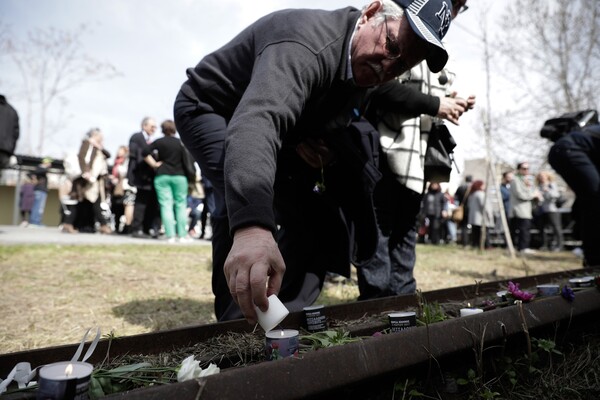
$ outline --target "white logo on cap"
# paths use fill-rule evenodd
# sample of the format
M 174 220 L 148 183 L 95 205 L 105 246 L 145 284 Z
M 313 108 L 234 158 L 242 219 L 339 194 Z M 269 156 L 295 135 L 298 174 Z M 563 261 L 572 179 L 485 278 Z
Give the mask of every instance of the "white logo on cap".
M 442 4 L 441 9 L 435 14 L 438 19 L 440 19 L 440 27 L 438 31 L 440 38 L 445 35 L 450 25 L 451 16 L 451 12 L 447 3 L 447 2 L 443 1 Z

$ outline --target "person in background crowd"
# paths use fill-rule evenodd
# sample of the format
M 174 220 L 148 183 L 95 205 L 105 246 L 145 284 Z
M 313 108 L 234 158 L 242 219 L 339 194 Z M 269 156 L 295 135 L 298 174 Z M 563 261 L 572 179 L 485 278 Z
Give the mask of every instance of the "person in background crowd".
M 540 193 L 542 198 L 538 205 L 540 212 L 540 222 L 538 227 L 542 236 L 542 248 L 554 251 L 561 251 L 563 247 L 563 237 L 561 217 L 556 203 L 561 194 L 558 187 L 555 183 L 552 175 L 545 171 L 540 171 L 536 177 L 537 188 Z M 553 236 L 555 242 L 553 246 L 549 240 L 546 230 L 547 225 L 551 228 Z
M 131 225 L 131 232 L 132 237 L 143 238 L 150 236 L 158 238 L 161 226 L 159 205 L 154 185 L 155 172 L 144 160 L 144 154 L 149 154 L 150 150 L 150 144 L 154 141 L 154 137 L 157 127 L 156 122 L 151 117 L 146 117 L 142 120 L 141 127 L 141 131 L 133 134 L 130 139 L 129 144 L 129 160 L 127 177 L 128 184 L 136 188 L 133 218 Z
M 9 164 L 10 158 L 13 154 L 20 134 L 18 113 L 16 111 L 7 101 L 4 95 L 0 95 L 0 169 L 6 168 Z
M 29 219 L 34 202 L 35 197 L 34 192 L 34 186 L 32 177 L 27 173 L 20 189 L 19 200 L 19 207 L 21 218 L 20 226 L 25 227 L 29 224 Z
M 63 233 L 76 233 L 76 228 L 81 232 L 88 232 L 92 233 L 96 231 L 95 226 L 97 221 L 100 225 L 99 232 L 103 234 L 111 234 L 112 230 L 110 226 L 110 211 L 107 201 L 106 184 L 108 177 L 108 165 L 107 160 L 111 155 L 103 146 L 103 134 L 99 128 L 92 128 L 86 135 L 80 147 L 78 155 L 79 165 L 81 169 L 81 177 L 73 181 L 72 197 L 79 201 L 76 211 L 71 213 L 63 225 Z
M 535 252 L 529 248 L 530 244 L 530 233 L 531 223 L 533 216 L 532 212 L 534 200 L 539 200 L 541 197 L 535 186 L 529 173 L 529 162 L 522 162 L 517 165 L 516 173 L 510 187 L 511 199 L 510 197 L 511 207 L 511 227 L 513 231 L 513 240 L 516 244 L 516 247 L 519 252 L 526 254 Z
M 591 120 L 583 127 L 571 130 L 557 140 L 550 150 L 548 160 L 553 169 L 559 174 L 576 194 L 576 204 L 573 208 L 575 209 L 577 222 L 581 234 L 585 267 L 600 266 L 600 152 L 600 125 L 597 116 Z
M 52 164 L 52 159 L 47 157 L 42 160 L 42 161 L 35 170 L 32 175 L 34 178 L 34 203 L 31 212 L 29 224 L 36 226 L 41 226 L 44 214 L 48 191 L 48 180 L 47 173 Z
M 342 179 L 349 176 L 349 150 L 333 150 L 347 145 L 345 132 L 362 114 L 372 88 L 400 75 L 425 59 L 435 73 L 442 69 L 448 58 L 441 41 L 451 23 L 451 2 L 444 0 L 415 1 L 405 0 L 371 2 L 361 11 L 350 7 L 333 11 L 311 10 L 283 10 L 260 19 L 219 50 L 207 56 L 194 68 L 188 69 L 188 81 L 184 83 L 175 103 L 175 118 L 182 138 L 215 188 L 216 210 L 211 218 L 213 230 L 213 291 L 216 297 L 215 312 L 219 320 L 245 317 L 251 323 L 256 321 L 256 306 L 265 312 L 268 308 L 268 295 L 278 294 L 291 311 L 300 310 L 318 297 L 328 268 L 340 267 L 349 273 L 349 254 L 370 258 L 376 245 L 376 226 L 368 220 L 369 232 L 356 228 L 359 243 L 355 252 L 349 253 L 350 241 L 346 236 L 348 219 L 341 221 L 339 211 L 343 200 L 359 202 L 363 197 L 328 198 L 338 185 L 338 193 L 360 183 L 356 179 L 344 184 Z M 361 217 L 373 218 L 371 209 L 355 210 L 353 223 L 361 223 Z M 322 180 L 346 163 L 345 175 L 340 174 L 327 185 Z M 372 187 L 361 187 L 368 197 L 372 194 Z M 311 207 L 308 219 L 302 215 L 307 206 Z M 361 132 L 367 137 L 371 134 L 364 125 Z
M 428 229 L 427 231 L 430 243 L 435 245 L 440 244 L 442 237 L 442 233 L 443 229 L 442 224 L 447 215 L 447 211 L 446 200 L 438 182 L 431 182 L 423 199 L 422 214 L 428 221 Z
M 454 197 L 450 193 L 448 188 L 444 192 L 444 196 L 446 200 L 446 208 L 447 216 L 445 224 L 446 230 L 446 235 L 445 235 L 447 243 L 455 244 L 457 239 L 457 229 L 456 224 L 451 217 L 453 212 L 456 207 L 454 201 Z
M 472 175 L 466 175 L 463 183 L 459 186 L 455 192 L 454 197 L 456 207 L 457 206 L 462 204 L 464 211 L 464 217 L 458 225 L 461 231 L 461 244 L 465 246 L 469 245 L 468 224 L 468 205 L 467 198 L 470 192 L 470 189 L 473 179 Z
M 486 202 L 486 188 L 485 183 L 481 180 L 475 180 L 472 184 L 470 193 L 467 200 L 469 206 L 467 218 L 468 222 L 472 227 L 471 242 L 471 246 L 474 248 L 480 248 L 483 228 L 488 229 L 494 227 L 494 223 L 493 208 L 488 198 Z M 484 248 L 489 248 L 489 234 L 486 232 L 484 244 Z
M 205 207 L 204 202 L 205 195 L 203 187 L 199 173 L 195 182 L 190 182 L 189 185 L 187 199 L 187 212 L 190 219 L 188 230 L 189 237 L 194 238 L 198 238 L 198 233 L 195 228 L 200 220 Z M 202 224 L 201 228 L 201 232 L 205 232 L 205 228 Z
M 208 221 L 208 216 L 211 215 L 212 216 L 215 211 L 215 199 L 213 186 L 209 179 L 203 175 L 201 180 L 205 195 L 204 200 L 204 206 L 200 217 L 201 229 L 199 238 L 204 239 L 211 240 L 213 234 L 206 236 L 206 230 Z M 212 231 L 212 224 L 211 229 Z
M 188 180 L 185 175 L 183 163 L 183 154 L 184 148 L 180 140 L 174 135 L 177 133 L 174 121 L 166 120 L 161 125 L 161 129 L 164 136 L 150 144 L 149 149 L 143 153 L 144 159 L 156 172 L 154 184 L 159 203 L 162 222 L 164 226 L 166 238 L 169 243 L 173 243 L 177 241 L 181 243 L 190 241 L 187 235 L 187 215 L 186 210 L 187 204 Z
M 121 234 L 130 234 L 133 217 L 135 198 L 135 189 L 128 185 L 127 174 L 129 159 L 129 150 L 127 146 L 121 145 L 118 149 L 111 171 L 112 194 L 111 195 L 111 209 L 114 215 L 115 231 Z M 124 215 L 125 221 L 121 227 L 121 220 Z
M 500 189 L 501 196 L 503 204 L 504 211 L 507 221 L 510 221 L 511 204 L 510 199 L 511 195 L 510 194 L 510 186 L 513 179 L 513 171 L 505 171 L 502 175 Z

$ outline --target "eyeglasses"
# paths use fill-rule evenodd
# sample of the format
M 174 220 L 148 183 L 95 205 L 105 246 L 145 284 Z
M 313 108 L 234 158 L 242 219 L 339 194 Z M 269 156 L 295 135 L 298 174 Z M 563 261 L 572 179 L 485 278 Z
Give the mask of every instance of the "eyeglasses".
M 385 49 L 387 53 L 386 58 L 391 60 L 395 60 L 401 57 L 401 50 L 398 42 L 391 39 L 389 32 L 387 21 L 387 16 L 384 15 L 384 20 L 386 32 L 386 36 Z

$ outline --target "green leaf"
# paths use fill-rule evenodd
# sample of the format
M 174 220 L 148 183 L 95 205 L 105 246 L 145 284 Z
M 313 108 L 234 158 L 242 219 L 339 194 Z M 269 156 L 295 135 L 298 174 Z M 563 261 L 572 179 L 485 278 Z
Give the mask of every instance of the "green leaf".
M 470 369 L 467 371 L 467 375 L 470 380 L 471 380 L 475 379 L 477 375 L 476 376 L 476 372 L 472 369 Z
M 109 372 L 114 373 L 120 373 L 133 372 L 146 367 L 151 367 L 153 366 L 149 363 L 145 362 L 144 363 L 140 363 L 120 366 L 110 370 Z
M 102 397 L 106 396 L 105 392 L 103 391 L 102 386 L 98 380 L 98 379 L 92 376 L 91 378 L 90 385 L 89 395 L 92 400 L 98 399 Z

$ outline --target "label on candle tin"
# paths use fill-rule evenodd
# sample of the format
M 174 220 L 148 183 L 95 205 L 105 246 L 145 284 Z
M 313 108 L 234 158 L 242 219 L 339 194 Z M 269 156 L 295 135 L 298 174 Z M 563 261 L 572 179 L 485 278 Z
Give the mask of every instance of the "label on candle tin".
M 287 329 L 285 330 L 274 330 L 266 333 L 266 341 L 265 352 L 267 360 L 276 360 L 291 357 L 297 357 L 299 349 L 299 332 L 296 330 Z
M 322 309 L 325 307 L 322 305 L 317 305 L 319 306 L 304 307 L 304 311 L 307 331 L 311 333 L 327 330 L 327 317 L 323 314 Z
M 390 331 L 394 333 L 399 332 L 406 329 L 411 328 L 416 326 L 416 312 L 398 312 L 388 314 Z
M 549 284 L 545 284 L 543 285 L 539 285 L 537 286 L 538 294 L 539 297 L 551 296 L 558 295 L 560 290 L 560 289 L 559 285 Z

